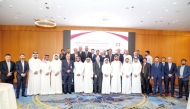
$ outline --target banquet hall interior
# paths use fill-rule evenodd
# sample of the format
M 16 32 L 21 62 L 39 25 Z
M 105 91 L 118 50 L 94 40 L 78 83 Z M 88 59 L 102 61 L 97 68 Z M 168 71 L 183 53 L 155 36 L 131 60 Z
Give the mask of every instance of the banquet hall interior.
M 150 56 L 152 56 L 152 63 L 154 63 L 155 57 L 159 56 L 159 62 L 162 62 L 162 57 L 166 57 L 166 62 L 168 61 L 168 57 L 172 57 L 172 62 L 176 64 L 176 73 L 178 66 L 181 66 L 181 60 L 186 59 L 186 65 L 190 66 L 190 38 L 190 0 L 0 0 L 0 62 L 4 61 L 8 53 L 11 57 L 11 61 L 16 63 L 20 58 L 20 54 L 24 54 L 26 62 L 27 61 L 32 58 L 34 52 L 37 52 L 40 60 L 44 59 L 45 54 L 49 54 L 49 61 L 53 61 L 53 54 L 60 54 L 62 49 L 70 48 L 71 53 L 73 53 L 73 48 L 79 48 L 79 45 L 70 45 L 87 39 L 77 40 L 81 37 L 86 37 L 88 34 L 82 32 L 93 32 L 98 34 L 101 33 L 110 35 L 116 35 L 121 37 L 125 37 L 120 34 L 128 34 L 128 47 L 118 44 L 119 38 L 115 40 L 111 38 L 104 38 L 107 40 L 103 40 L 104 35 L 100 36 L 96 36 L 93 40 L 103 41 L 103 43 L 114 42 L 114 47 L 122 46 L 120 53 L 124 53 L 124 49 L 128 49 L 133 46 L 134 49 L 129 49 L 129 54 L 133 57 L 135 51 L 139 50 L 141 55 L 145 58 L 145 51 L 150 51 Z M 32 95 L 33 96 L 27 95 L 28 82 L 29 74 L 32 72 L 27 72 L 25 91 L 26 97 L 20 95 L 19 99 L 16 99 L 17 77 L 17 71 L 14 72 L 13 84 L 5 83 L 3 81 L 3 64 L 0 64 L 0 109 L 108 109 L 190 109 L 190 100 L 186 98 L 185 88 L 183 87 L 182 98 L 178 98 L 179 94 L 179 79 L 177 74 L 173 74 L 175 75 L 174 84 L 174 97 L 170 96 L 171 85 L 169 82 L 169 95 L 165 97 L 165 79 L 162 79 L 162 86 L 163 96 L 154 96 L 153 91 L 148 95 L 143 93 L 119 94 L 112 93 L 108 94 L 96 93 L 87 94 L 74 93 L 74 82 L 72 82 L 72 94 L 63 94 Z M 81 31 L 80 37 L 71 38 L 74 32 L 79 32 Z M 150 78 L 151 92 L 154 88 L 154 80 Z M 85 46 L 89 46 L 89 49 L 93 49 L 89 41 L 88 45 L 83 45 L 83 51 L 85 50 Z M 70 36 L 65 36 L 65 30 L 71 31 Z M 135 36 L 130 36 L 130 33 L 134 33 Z M 129 42 L 132 37 L 134 42 Z M 189 90 L 190 81 L 188 81 L 188 88 Z M 112 48 L 113 52 L 117 52 L 116 50 Z M 72 43 L 74 39 L 78 41 Z M 20 89 L 20 94 L 22 91 L 22 86 Z M 106 50 L 111 48 L 107 46 Z M 190 68 L 188 68 L 189 73 L 190 75 Z M 82 87 L 85 84 L 81 84 Z

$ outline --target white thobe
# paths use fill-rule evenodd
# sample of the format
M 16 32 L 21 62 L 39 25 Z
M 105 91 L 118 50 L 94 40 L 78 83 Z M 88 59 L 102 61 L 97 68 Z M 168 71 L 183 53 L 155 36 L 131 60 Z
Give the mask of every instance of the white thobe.
M 73 69 L 74 75 L 74 85 L 75 93 L 78 92 L 83 92 L 84 91 L 83 88 L 83 77 L 84 65 L 81 61 L 79 62 L 75 62 L 74 65 L 74 71 Z M 80 76 L 77 76 L 77 74 L 80 74 Z
M 41 67 L 40 67 L 42 71 L 41 72 L 41 83 L 40 94 L 42 95 L 47 94 L 51 94 L 50 91 L 51 91 L 50 86 L 50 73 L 51 69 L 50 66 L 50 61 L 45 61 L 47 62 L 42 62 L 41 65 Z M 49 75 L 45 75 L 48 73 L 49 73 Z
M 84 93 L 92 93 L 93 91 L 93 80 L 91 79 L 93 76 L 93 67 L 92 63 L 85 63 L 84 66 L 84 84 L 83 82 L 84 86 Z
M 111 79 L 111 92 L 114 93 L 120 93 L 121 91 L 121 74 L 122 76 L 121 71 L 121 67 L 122 65 L 120 61 L 113 61 L 111 64 L 111 70 L 112 68 L 111 74 L 112 78 Z
M 55 60 L 51 61 L 51 67 L 50 65 L 51 69 L 51 72 L 52 70 L 51 75 L 51 94 L 61 94 L 62 92 L 62 73 L 61 75 L 62 71 L 61 73 L 62 69 L 62 62 L 59 60 Z M 58 73 L 58 74 L 56 77 L 55 74 Z
M 111 66 L 108 62 L 108 64 L 103 64 L 102 67 L 103 78 L 102 85 L 102 94 L 110 94 L 110 78 L 111 70 Z M 109 75 L 107 77 L 104 75 Z
M 132 69 L 132 65 L 128 63 L 124 63 L 122 66 L 122 93 L 125 94 L 131 94 L 131 77 Z M 128 78 L 126 77 L 128 74 L 129 77 Z
M 140 75 L 142 66 L 141 65 L 140 63 L 133 63 L 132 66 L 132 93 L 141 93 L 141 79 Z M 138 77 L 134 77 L 135 73 L 137 76 Z
M 147 61 L 148 64 L 149 62 L 152 66 L 152 58 L 149 54 L 147 57 L 146 55 Z
M 124 59 L 123 57 L 125 63 L 125 59 L 128 58 L 129 58 L 129 63 L 132 64 L 132 56 L 130 55 L 124 55 L 126 54 L 123 55 Z
M 40 67 L 41 61 L 42 60 L 38 59 L 31 58 L 29 61 L 29 73 L 28 84 L 27 91 L 27 95 L 35 95 L 40 93 Z M 34 72 L 36 72 L 37 70 L 38 74 L 34 74 Z

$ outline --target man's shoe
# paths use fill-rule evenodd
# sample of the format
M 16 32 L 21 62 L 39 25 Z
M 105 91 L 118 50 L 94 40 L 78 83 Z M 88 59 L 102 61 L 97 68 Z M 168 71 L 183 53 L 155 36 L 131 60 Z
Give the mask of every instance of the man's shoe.
M 19 95 L 18 96 L 17 94 L 16 99 L 19 99 Z
M 182 98 L 182 96 L 178 96 L 177 98 Z
M 64 92 L 64 94 L 67 94 L 67 92 Z
M 26 97 L 28 96 L 24 94 L 21 96 Z
M 188 97 L 186 97 L 187 102 L 188 101 Z
M 175 98 L 175 97 L 172 93 L 171 97 Z
M 67 93 L 71 94 L 73 93 L 69 92 Z

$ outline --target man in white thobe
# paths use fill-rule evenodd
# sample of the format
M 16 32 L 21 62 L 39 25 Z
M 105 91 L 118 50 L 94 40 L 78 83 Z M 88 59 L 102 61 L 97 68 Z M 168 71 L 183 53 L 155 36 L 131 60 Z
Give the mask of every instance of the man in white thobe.
M 29 61 L 29 75 L 28 84 L 27 91 L 27 95 L 35 95 L 40 93 L 40 67 L 41 61 L 42 60 L 38 59 L 38 54 L 39 53 L 35 52 L 34 51 L 33 56 Z
M 129 55 L 129 51 L 128 50 L 124 50 L 124 56 L 123 54 L 124 59 L 123 57 L 125 63 L 125 59 L 128 58 L 129 60 L 129 64 L 132 64 L 132 57 L 133 56 Z
M 121 78 L 122 74 L 121 71 L 122 63 L 119 61 L 118 56 L 116 53 L 114 56 L 114 60 L 111 64 L 112 71 L 111 74 L 111 93 L 120 93 L 121 91 Z
M 103 79 L 102 82 L 102 94 L 110 94 L 110 78 L 111 70 L 111 66 L 109 62 L 109 60 L 110 59 L 106 58 L 105 57 L 104 62 L 102 66 Z
M 122 66 L 122 75 L 123 73 L 122 78 L 122 93 L 125 94 L 131 94 L 131 80 L 132 66 L 129 62 L 129 58 L 126 58 L 125 61 Z
M 49 59 L 49 55 L 45 55 L 40 67 L 41 71 L 41 83 L 40 94 L 43 95 L 51 94 L 50 91 L 51 90 L 50 87 L 50 72 L 51 70 L 50 65 L 50 61 L 48 61 Z
M 51 73 L 51 94 L 62 94 L 62 73 L 61 75 L 62 67 L 62 63 L 59 58 L 59 54 L 55 54 L 54 56 L 53 54 L 53 58 L 51 62 L 51 66 L 50 67 L 52 72 Z
M 86 59 L 84 63 L 84 93 L 92 93 L 93 91 L 93 65 L 90 57 L 86 58 Z
M 141 76 L 140 75 L 142 66 L 141 65 L 140 60 L 139 62 L 138 58 L 134 58 L 134 60 L 132 66 L 132 93 L 141 93 Z
M 83 77 L 84 65 L 81 61 L 81 58 L 77 56 L 76 59 L 76 61 L 74 63 L 74 71 L 73 69 L 74 75 L 74 85 L 75 93 L 82 93 L 84 91 L 83 88 Z

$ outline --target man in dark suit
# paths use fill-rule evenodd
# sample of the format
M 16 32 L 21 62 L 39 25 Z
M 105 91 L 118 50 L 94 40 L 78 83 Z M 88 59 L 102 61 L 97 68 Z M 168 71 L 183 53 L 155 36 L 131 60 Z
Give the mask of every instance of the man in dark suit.
M 66 60 L 65 58 L 62 62 L 62 73 L 64 84 L 64 94 L 67 94 L 67 91 L 70 95 L 71 93 L 71 85 L 73 77 L 73 74 L 74 64 L 73 60 L 70 59 L 70 54 L 66 54 Z
M 153 80 L 154 78 L 154 86 L 153 95 L 156 95 L 156 92 L 157 86 L 159 86 L 159 91 L 161 98 L 162 96 L 162 79 L 164 79 L 164 69 L 163 64 L 159 62 L 159 58 L 157 55 L 155 58 L 155 63 L 152 64 L 151 72 L 151 76 Z M 158 85 L 157 84 L 158 81 Z
M 5 61 L 2 61 L 1 64 L 1 82 L 13 84 L 14 75 L 15 69 L 15 64 L 12 60 L 11 62 L 11 55 L 10 54 L 6 54 L 5 57 Z
M 96 57 L 99 57 L 100 58 L 100 62 L 103 62 L 103 59 L 99 52 L 99 50 L 96 50 L 96 54 L 92 57 L 92 61 L 93 63 L 96 62 Z
M 123 54 L 120 53 L 120 49 L 117 49 L 117 51 L 116 55 L 118 55 L 119 60 L 122 64 L 124 60 L 123 58 Z
M 65 58 L 65 50 L 63 49 L 61 49 L 61 52 L 59 56 L 60 60 L 66 59 Z
M 148 96 L 150 92 L 149 91 L 149 86 L 151 74 L 151 64 L 147 63 L 147 58 L 144 58 L 143 60 L 142 69 L 141 76 L 142 86 L 143 84 L 142 90 L 143 88 L 142 92 L 147 94 Z
M 181 66 L 178 66 L 177 71 L 177 73 L 176 73 L 178 77 L 179 92 L 179 94 L 178 98 L 182 98 L 182 91 L 184 85 L 185 90 L 186 100 L 188 100 L 189 94 L 189 90 L 188 86 L 189 80 L 190 70 L 189 66 L 186 65 L 186 59 L 182 59 L 181 62 Z
M 26 82 L 27 74 L 29 70 L 29 66 L 28 62 L 24 60 L 25 56 L 24 54 L 20 54 L 20 60 L 16 62 L 16 66 L 17 76 L 17 83 L 16 96 L 17 100 L 19 98 L 20 90 L 21 82 L 22 84 L 22 95 L 23 97 L 27 97 L 25 94 L 25 90 Z
M 114 59 L 114 55 L 112 53 L 112 49 L 109 49 L 108 54 L 107 53 L 106 58 L 108 58 L 110 63 L 111 65 L 111 63 Z
M 92 56 L 91 52 L 88 51 L 88 46 L 85 46 L 85 50 L 82 54 L 83 61 L 85 61 L 87 57 L 91 58 L 92 61 Z
M 96 57 L 96 62 L 93 63 L 93 67 L 94 77 L 94 93 L 101 93 L 102 85 L 102 70 L 101 72 L 102 66 L 102 62 L 100 62 L 100 58 L 98 57 Z
M 143 56 L 141 55 L 139 50 L 136 50 L 137 54 L 137 57 L 142 64 L 143 62 Z
M 76 57 L 80 57 L 81 58 L 79 55 L 77 48 L 74 48 L 74 53 L 70 55 L 71 57 L 69 58 L 75 62 Z
M 176 66 L 176 64 L 172 62 L 172 58 L 170 57 L 168 57 L 168 62 L 166 63 L 165 64 L 164 70 L 165 68 L 164 72 L 165 76 L 164 75 L 165 83 L 165 96 L 167 97 L 169 93 L 169 82 L 170 80 L 171 88 L 171 97 L 176 97 L 174 96 L 174 92 L 175 78 L 175 73 L 177 69 Z
M 78 54 L 81 59 L 82 62 L 84 62 L 82 55 L 84 51 L 82 51 L 82 46 L 79 46 Z

